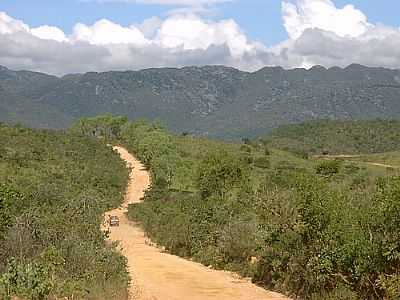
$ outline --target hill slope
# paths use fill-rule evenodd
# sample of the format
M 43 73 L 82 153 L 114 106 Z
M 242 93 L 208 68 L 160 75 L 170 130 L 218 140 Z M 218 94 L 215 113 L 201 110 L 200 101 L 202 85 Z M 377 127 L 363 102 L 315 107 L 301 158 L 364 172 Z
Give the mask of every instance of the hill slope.
M 266 139 L 270 146 L 295 152 L 305 152 L 313 154 L 322 154 L 323 152 L 333 154 L 358 154 L 379 153 L 400 150 L 400 121 L 370 120 L 372 121 L 338 121 L 320 120 L 307 122 L 301 124 L 284 126 L 272 131 Z
M 184 136 L 173 136 L 152 123 L 137 122 L 124 124 L 119 131 L 120 142 L 137 155 L 152 173 L 152 189 L 145 194 L 144 203 L 133 204 L 129 208 L 128 217 L 139 222 L 153 242 L 163 246 L 171 253 L 190 258 L 209 266 L 236 271 L 262 285 L 304 299 L 332 300 L 341 299 L 398 299 L 400 283 L 398 259 L 400 247 L 398 225 L 400 206 L 399 197 L 400 181 L 396 169 L 373 166 L 362 161 L 356 162 L 304 159 L 273 149 L 268 149 L 261 143 L 236 144 Z M 81 122 L 83 133 L 93 134 L 86 122 Z M 175 270 L 162 278 L 181 278 L 172 274 Z M 213 288 L 214 297 L 217 291 Z
M 77 118 L 105 113 L 122 114 L 132 119 L 137 118 L 159 119 L 171 129 L 178 132 L 186 131 L 197 134 L 215 137 L 235 138 L 262 134 L 281 125 L 316 119 L 338 119 L 342 120 L 386 118 L 397 118 L 400 112 L 400 71 L 380 68 L 370 68 L 358 65 L 352 65 L 344 69 L 338 68 L 326 69 L 318 66 L 309 70 L 301 69 L 287 70 L 277 67 L 268 67 L 253 73 L 244 72 L 231 68 L 217 66 L 153 69 L 138 71 L 91 73 L 64 76 L 60 78 L 38 73 L 23 71 L 14 71 L 0 67 L 0 105 L 2 109 L 1 120 L 10 121 L 21 121 L 37 127 L 64 127 Z
M 95 140 L 58 132 L 11 127 L 0 125 L 0 299 L 35 299 L 127 299 L 128 275 L 126 271 L 126 261 L 113 246 L 106 243 L 104 234 L 100 229 L 103 213 L 120 204 L 128 173 L 125 166 L 111 149 Z

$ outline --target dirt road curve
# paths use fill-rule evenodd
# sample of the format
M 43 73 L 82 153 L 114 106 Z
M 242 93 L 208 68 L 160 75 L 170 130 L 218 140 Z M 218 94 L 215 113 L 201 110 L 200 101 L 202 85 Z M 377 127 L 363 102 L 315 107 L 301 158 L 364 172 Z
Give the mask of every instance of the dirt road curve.
M 133 280 L 130 293 L 131 299 L 146 300 L 206 300 L 210 299 L 227 300 L 288 300 L 288 298 L 275 293 L 266 291 L 227 272 L 211 270 L 199 264 L 171 255 L 161 252 L 158 248 L 150 246 L 141 229 L 137 226 L 129 222 L 125 216 L 128 204 L 140 202 L 145 190 L 149 187 L 150 181 L 149 174 L 137 160 L 124 149 L 119 147 L 114 147 L 125 161 L 133 168 L 126 196 L 125 202 L 121 208 L 109 212 L 105 215 L 117 215 L 120 219 L 120 227 L 111 227 L 110 239 L 120 242 L 122 254 L 128 259 L 129 271 Z

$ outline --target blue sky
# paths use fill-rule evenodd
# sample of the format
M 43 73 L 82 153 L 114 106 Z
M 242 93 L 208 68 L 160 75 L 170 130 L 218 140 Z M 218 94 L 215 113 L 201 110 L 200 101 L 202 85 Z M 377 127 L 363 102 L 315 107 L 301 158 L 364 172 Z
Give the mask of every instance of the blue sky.
M 100 19 L 106 18 L 123 25 L 128 25 L 141 22 L 145 19 L 155 16 L 164 17 L 169 10 L 174 7 L 168 6 L 139 4 L 135 3 L 99 3 L 74 0 L 0 0 L 0 11 L 4 11 L 13 17 L 21 20 L 33 27 L 47 24 L 62 28 L 68 34 L 76 23 L 80 22 L 91 24 Z M 287 35 L 281 19 L 281 0 L 236 0 L 236 1 L 217 5 L 214 18 L 219 19 L 232 18 L 238 23 L 251 39 L 262 41 L 269 46 L 285 39 Z M 400 27 L 400 22 L 399 14 L 400 10 L 400 0 L 335 0 L 334 3 L 339 7 L 349 4 L 353 4 L 367 15 L 370 22 Z
M 309 68 L 315 65 L 344 67 L 352 63 L 400 69 L 400 19 L 400 0 L 0 0 L 0 64 L 15 69 L 27 69 L 60 75 L 75 72 L 139 69 L 154 67 L 180 67 L 190 65 L 205 65 L 214 64 L 231 66 L 244 70 L 253 71 L 266 66 L 281 66 L 285 68 Z

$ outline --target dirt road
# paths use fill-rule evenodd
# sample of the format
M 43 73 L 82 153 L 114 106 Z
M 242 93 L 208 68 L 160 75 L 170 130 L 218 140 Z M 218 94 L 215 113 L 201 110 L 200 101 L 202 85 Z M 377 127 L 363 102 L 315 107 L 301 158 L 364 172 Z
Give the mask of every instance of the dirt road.
M 144 169 L 142 164 L 138 161 L 124 149 L 120 147 L 113 147 L 121 156 L 133 169 L 130 175 L 130 180 L 124 204 L 121 208 L 109 212 L 105 215 L 117 215 L 120 219 L 120 227 L 111 227 L 110 240 L 119 241 L 123 255 L 128 259 L 129 272 L 132 278 L 131 299 L 146 300 L 207 300 L 211 299 L 226 300 L 287 300 L 289 299 L 276 293 L 269 292 L 248 282 L 228 272 L 216 271 L 199 264 L 168 254 L 161 252 L 157 247 L 151 246 L 140 227 L 128 221 L 125 215 L 127 211 L 128 204 L 140 202 L 145 190 L 149 188 L 150 182 L 149 173 Z
M 337 159 L 349 162 L 353 162 L 357 163 L 366 164 L 371 166 L 375 166 L 387 168 L 396 169 L 400 169 L 400 167 L 392 165 L 374 162 L 359 160 L 350 160 L 356 158 L 360 158 L 363 156 L 361 155 L 316 155 L 312 158 L 319 159 L 333 160 Z
M 366 162 L 365 163 L 373 166 L 377 166 L 387 168 L 395 169 L 399 169 L 399 167 L 397 166 L 385 164 L 380 163 Z

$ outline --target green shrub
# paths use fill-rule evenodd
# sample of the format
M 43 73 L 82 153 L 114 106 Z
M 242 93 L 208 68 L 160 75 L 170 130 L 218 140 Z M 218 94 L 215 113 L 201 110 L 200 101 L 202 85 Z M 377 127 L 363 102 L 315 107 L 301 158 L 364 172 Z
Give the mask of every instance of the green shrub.
M 209 153 L 200 163 L 198 171 L 197 185 L 203 198 L 209 197 L 213 195 L 217 195 L 224 198 L 229 191 L 230 191 L 242 181 L 246 181 L 246 173 L 240 162 L 237 158 L 225 151 L 222 151 L 214 153 Z
M 126 261 L 114 248 L 106 243 L 105 236 L 100 229 L 104 212 L 120 204 L 128 175 L 128 170 L 117 154 L 99 140 L 62 132 L 3 126 L 0 130 L 0 144 L 7 145 L 7 155 L 0 157 L 0 271 L 2 294 L 0 298 L 16 296 L 25 299 L 42 299 L 78 296 L 82 299 L 110 299 L 118 290 L 118 295 L 126 296 L 129 278 L 126 269 Z
M 302 299 L 313 300 L 366 300 L 397 299 L 399 266 L 400 179 L 395 177 L 379 179 L 375 188 L 373 184 L 376 179 L 366 169 L 361 172 L 357 168 L 344 166 L 343 173 L 339 161 L 323 161 L 314 169 L 314 162 L 299 159 L 290 154 L 275 152 L 270 156 L 275 168 L 270 168 L 267 155 L 261 157 L 258 168 L 248 168 L 250 159 L 260 157 L 263 150 L 253 146 L 251 153 L 241 151 L 239 146 L 201 139 L 176 137 L 161 130 L 156 131 L 149 125 L 130 124 L 130 135 L 125 135 L 125 143 L 142 158 L 151 157 L 149 165 L 155 177 L 165 174 L 164 162 L 165 152 L 181 167 L 173 168 L 172 187 L 161 181 L 154 181 L 151 191 L 147 192 L 144 203 L 130 206 L 129 217 L 140 222 L 151 239 L 173 253 L 194 259 L 207 265 L 237 271 L 263 286 L 272 288 Z M 190 193 L 183 193 L 179 186 L 187 186 Z M 335 180 L 323 179 L 333 175 Z M 168 142 L 169 147 L 164 147 L 163 142 Z
M 219 237 L 217 246 L 223 260 L 227 264 L 232 262 L 246 264 L 252 256 L 255 256 L 257 241 L 257 229 L 258 225 L 252 217 L 248 219 L 238 219 L 228 223 L 222 229 Z
M 269 158 L 267 157 L 259 157 L 254 160 L 254 165 L 259 168 L 264 169 L 270 168 L 271 164 Z
M 378 284 L 379 288 L 383 290 L 387 299 L 392 299 L 396 300 L 399 299 L 400 291 L 400 275 L 398 274 L 395 274 L 391 275 L 380 275 L 379 279 L 378 280 Z
M 339 173 L 341 164 L 340 161 L 336 160 L 327 160 L 325 161 L 320 163 L 316 168 L 316 174 L 329 177 Z
M 303 159 L 308 159 L 309 157 L 309 155 L 307 151 L 306 150 L 298 149 L 299 150 L 294 150 L 290 152 L 292 153 L 296 156 Z
M 240 146 L 240 150 L 244 152 L 251 153 L 252 151 L 252 147 L 249 145 L 245 144 Z
M 240 159 L 242 163 L 243 162 L 245 164 L 250 165 L 254 163 L 254 159 L 252 155 L 246 154 L 242 155 L 241 155 Z
M 353 175 L 360 171 L 361 169 L 360 167 L 353 163 L 349 163 L 351 164 L 345 164 L 343 167 L 345 173 L 349 175 Z
M 54 284 L 51 280 L 48 269 L 44 266 L 38 263 L 30 263 L 25 265 L 19 264 L 14 260 L 11 260 L 8 265 L 8 269 L 0 278 L 0 296 L 4 299 L 11 299 L 11 296 L 17 296 L 34 300 L 41 300 L 45 299 L 49 296 Z
M 315 120 L 306 122 L 299 124 L 294 124 L 282 126 L 270 132 L 267 139 L 271 147 L 293 151 L 299 150 L 314 154 L 321 154 L 325 155 L 332 154 L 357 154 L 380 153 L 400 150 L 400 121 L 396 120 L 359 120 L 351 121 L 329 120 Z

